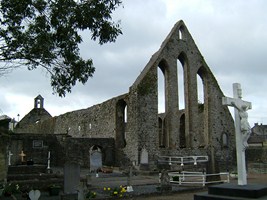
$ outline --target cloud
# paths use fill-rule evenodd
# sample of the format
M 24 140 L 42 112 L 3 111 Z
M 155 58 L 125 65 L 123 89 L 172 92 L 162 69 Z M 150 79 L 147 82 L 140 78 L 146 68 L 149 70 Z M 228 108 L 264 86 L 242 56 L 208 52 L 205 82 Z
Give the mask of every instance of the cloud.
M 177 21 L 183 19 L 206 62 L 215 76 L 222 90 L 226 96 L 232 96 L 232 83 L 237 82 L 242 84 L 244 100 L 251 101 L 253 109 L 249 111 L 250 123 L 258 122 L 267 124 L 267 110 L 265 102 L 267 95 L 263 92 L 267 84 L 265 77 L 267 72 L 266 59 L 267 45 L 267 23 L 267 4 L 265 0 L 237 0 L 233 1 L 227 0 L 222 1 L 204 0 L 150 0 L 146 1 L 140 0 L 133 1 L 129 0 L 123 0 L 123 6 L 115 11 L 114 20 L 121 20 L 121 25 L 123 29 L 123 35 L 119 36 L 116 42 L 100 46 L 98 43 L 90 40 L 91 36 L 87 31 L 82 33 L 84 42 L 80 45 L 81 49 L 81 55 L 85 58 L 92 58 L 96 69 L 94 77 L 89 79 L 85 85 L 79 84 L 73 88 L 73 92 L 63 99 L 52 94 L 49 77 L 41 70 L 28 71 L 21 69 L 15 71 L 5 77 L 0 77 L 0 110 L 11 117 L 16 117 L 19 112 L 21 116 L 28 113 L 33 107 L 33 99 L 40 93 L 45 99 L 45 108 L 53 115 L 58 115 L 65 112 L 88 107 L 127 92 L 129 88 L 143 69 L 153 54 L 159 49 L 161 44 Z

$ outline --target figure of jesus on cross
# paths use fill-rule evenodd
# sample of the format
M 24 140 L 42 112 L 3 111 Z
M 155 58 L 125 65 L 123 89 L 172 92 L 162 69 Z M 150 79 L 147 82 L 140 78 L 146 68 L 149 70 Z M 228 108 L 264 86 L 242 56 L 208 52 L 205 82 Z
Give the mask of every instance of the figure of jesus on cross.
M 235 109 L 234 114 L 235 112 L 235 124 L 236 146 L 237 163 L 238 173 L 238 185 L 247 185 L 247 175 L 246 170 L 245 155 L 245 151 L 248 146 L 248 145 L 247 141 L 250 136 L 251 132 L 251 129 L 248 121 L 248 117 L 247 110 L 251 109 L 252 107 L 250 102 L 244 101 L 242 99 L 242 94 L 241 85 L 238 83 L 234 83 L 233 86 L 233 92 L 234 98 L 224 97 L 222 99 L 222 104 L 225 105 L 234 107 Z

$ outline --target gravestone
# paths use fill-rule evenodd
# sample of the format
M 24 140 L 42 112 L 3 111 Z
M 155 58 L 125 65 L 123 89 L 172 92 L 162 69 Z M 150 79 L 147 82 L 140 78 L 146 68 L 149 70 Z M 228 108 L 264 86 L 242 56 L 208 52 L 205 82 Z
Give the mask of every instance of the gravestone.
M 40 196 L 41 196 L 41 192 L 38 190 L 32 190 L 29 192 L 29 196 L 30 200 L 39 200 Z
M 96 171 L 100 168 L 102 168 L 102 152 L 97 150 L 96 151 L 92 151 L 90 155 L 90 171 Z
M 170 183 L 170 178 L 167 171 L 166 170 L 162 170 L 160 178 L 160 188 L 161 192 L 167 192 L 172 190 L 172 187 Z
M 78 197 L 78 192 L 80 181 L 80 165 L 76 163 L 66 163 L 64 166 L 64 194 L 77 194 Z
M 19 155 L 20 157 L 21 164 L 25 164 L 26 161 L 25 160 L 26 155 L 23 151 L 23 149 Z
M 140 169 L 143 170 L 148 170 L 149 168 L 148 154 L 148 150 L 147 152 L 146 148 L 144 148 L 141 150 L 140 165 Z
M 105 151 L 105 159 L 104 161 L 107 166 L 113 166 L 114 164 L 114 159 L 115 161 L 114 155 L 114 151 L 113 147 L 107 147 Z
M 133 192 L 132 181 L 132 176 L 133 174 L 132 173 L 133 167 L 131 166 L 130 165 L 128 174 L 127 179 L 127 192 Z

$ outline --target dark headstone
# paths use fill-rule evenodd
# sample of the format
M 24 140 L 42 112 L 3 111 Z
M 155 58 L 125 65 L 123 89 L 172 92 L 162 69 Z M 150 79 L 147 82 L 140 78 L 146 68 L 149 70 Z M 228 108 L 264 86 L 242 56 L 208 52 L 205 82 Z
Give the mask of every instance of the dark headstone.
M 64 166 L 64 194 L 73 194 L 78 193 L 78 191 L 80 180 L 80 165 L 76 163 L 66 163 Z
M 170 183 L 170 178 L 167 171 L 166 170 L 162 170 L 160 178 L 160 188 L 161 192 L 167 192 L 172 190 L 172 187 Z

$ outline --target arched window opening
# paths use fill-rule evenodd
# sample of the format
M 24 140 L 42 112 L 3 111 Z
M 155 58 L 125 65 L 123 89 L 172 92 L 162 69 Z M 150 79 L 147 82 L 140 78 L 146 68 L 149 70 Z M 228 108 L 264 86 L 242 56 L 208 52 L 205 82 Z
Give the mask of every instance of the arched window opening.
M 204 110 L 204 92 L 203 81 L 201 77 L 199 76 L 201 75 L 197 75 L 197 88 L 198 100 L 198 104 L 199 112 L 203 112 Z
M 118 101 L 116 105 L 116 146 L 119 148 L 124 148 L 126 145 L 126 134 L 127 116 L 127 106 L 126 102 L 122 99 Z
M 165 113 L 165 81 L 164 72 L 164 68 L 159 66 L 157 70 L 158 84 L 158 113 Z
M 184 28 L 185 27 L 181 26 L 178 31 L 178 39 L 183 40 L 185 39 L 184 34 Z
M 124 123 L 127 124 L 128 116 L 127 104 L 124 109 Z
M 182 60 L 181 63 L 179 59 L 177 61 L 177 70 L 178 92 L 178 100 L 179 98 L 178 104 L 179 110 L 185 109 L 185 97 L 184 92 L 185 94 L 184 85 L 185 85 L 184 82 L 184 68 L 182 64 Z
M 44 98 L 40 95 L 38 95 L 34 100 L 34 108 L 43 108 L 44 104 Z
M 37 108 L 40 108 L 41 102 L 41 100 L 39 99 L 37 99 Z
M 205 68 L 203 67 L 199 68 L 199 69 L 197 73 L 197 92 L 198 90 L 197 94 L 198 96 L 199 110 L 200 112 L 204 111 L 205 101 L 205 95 L 207 87 L 208 74 Z
M 182 40 L 183 38 L 182 32 L 179 28 L 179 39 Z

